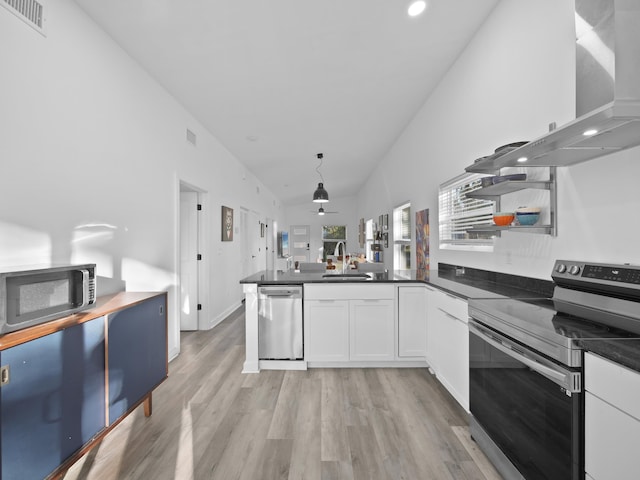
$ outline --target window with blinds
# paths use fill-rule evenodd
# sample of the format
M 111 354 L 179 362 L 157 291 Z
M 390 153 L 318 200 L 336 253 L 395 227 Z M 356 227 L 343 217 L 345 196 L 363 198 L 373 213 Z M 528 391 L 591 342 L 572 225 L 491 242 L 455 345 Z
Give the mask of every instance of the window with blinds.
M 365 229 L 365 233 L 366 255 L 366 259 L 372 262 L 374 257 L 372 249 L 372 245 L 374 242 L 374 238 L 373 219 L 366 220 Z
M 410 204 L 405 204 L 394 209 L 393 214 L 393 218 L 394 226 L 393 230 L 394 250 L 394 270 L 407 270 L 411 268 L 411 208 Z
M 475 226 L 492 225 L 493 207 L 493 202 L 488 200 L 471 198 L 466 195 L 482 187 L 480 179 L 485 175 L 467 173 L 457 177 L 439 186 L 439 227 L 440 245 L 493 245 L 492 232 L 473 232 L 469 230 Z

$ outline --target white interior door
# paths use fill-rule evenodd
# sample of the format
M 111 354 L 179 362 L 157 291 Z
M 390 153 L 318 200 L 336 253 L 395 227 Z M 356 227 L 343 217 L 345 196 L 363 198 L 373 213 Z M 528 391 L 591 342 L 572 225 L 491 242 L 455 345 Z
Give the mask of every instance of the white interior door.
M 241 233 L 240 238 L 241 246 L 241 270 L 242 278 L 249 276 L 251 260 L 250 256 L 249 241 L 249 237 L 247 232 L 248 228 L 248 210 L 241 208 L 240 211 L 240 225 Z
M 264 245 L 264 238 L 261 238 L 261 224 L 258 213 L 250 210 L 249 215 L 249 226 L 248 230 L 250 238 L 249 239 L 251 258 L 251 270 L 250 274 L 253 274 L 265 268 L 266 262 L 266 258 Z
M 292 225 L 290 231 L 290 236 L 291 254 L 293 258 L 293 261 L 304 262 L 310 262 L 310 225 Z
M 198 193 L 191 191 L 180 191 L 180 253 L 181 259 L 180 282 L 180 330 L 198 330 L 198 262 L 197 258 L 198 252 Z
M 241 228 L 242 276 L 243 278 L 251 275 L 265 268 L 266 261 L 260 241 L 260 224 L 257 213 L 241 208 L 240 212 Z

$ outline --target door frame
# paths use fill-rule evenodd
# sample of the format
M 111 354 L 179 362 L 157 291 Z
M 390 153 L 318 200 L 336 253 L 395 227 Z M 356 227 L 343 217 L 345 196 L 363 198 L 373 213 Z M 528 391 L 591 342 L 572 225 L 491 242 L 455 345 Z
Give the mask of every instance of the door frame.
M 206 330 L 211 328 L 211 323 L 209 311 L 210 300 L 209 295 L 209 275 L 211 260 L 209 241 L 210 230 L 209 225 L 210 212 L 208 206 L 208 192 L 200 187 L 178 178 L 177 185 L 177 201 L 176 210 L 177 214 L 176 243 L 176 287 L 174 306 L 176 325 L 179 332 L 181 315 L 180 309 L 181 289 L 181 259 L 180 230 L 181 226 L 180 215 L 180 191 L 189 191 L 197 193 L 197 203 L 203 206 L 199 214 L 197 225 L 198 248 L 203 260 L 198 263 L 198 279 L 197 296 L 202 308 L 198 313 L 198 330 Z

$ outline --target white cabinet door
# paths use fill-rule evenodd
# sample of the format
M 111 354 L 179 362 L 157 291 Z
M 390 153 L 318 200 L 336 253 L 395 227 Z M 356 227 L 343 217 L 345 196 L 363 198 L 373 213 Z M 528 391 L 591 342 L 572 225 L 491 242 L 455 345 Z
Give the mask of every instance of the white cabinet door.
M 440 368 L 438 361 L 439 359 L 439 352 L 441 340 L 443 336 L 442 328 L 443 318 L 437 307 L 438 303 L 437 298 L 438 293 L 435 289 L 427 288 L 427 320 L 426 343 L 426 357 L 427 363 L 432 370 L 438 375 Z
M 427 291 L 425 287 L 419 286 L 398 286 L 398 357 L 425 357 L 427 344 Z
M 441 346 L 440 367 L 440 380 L 459 403 L 468 411 L 469 407 L 469 340 L 468 325 L 462 321 L 445 313 L 443 320 L 443 341 Z
M 640 422 L 624 412 L 586 391 L 585 398 L 585 471 L 589 473 L 594 480 L 605 480 L 609 479 L 624 480 L 638 479 L 638 463 L 637 458 L 640 441 Z
M 304 300 L 304 356 L 306 361 L 349 361 L 349 302 L 345 300 Z
M 394 301 L 387 299 L 381 300 L 350 300 L 350 359 L 358 361 L 383 361 L 394 360 L 395 353 L 394 348 Z
M 585 353 L 585 471 L 595 480 L 604 480 L 608 479 L 625 480 L 638 478 L 638 465 L 637 458 L 640 441 L 640 406 L 638 402 L 640 395 L 640 373 L 631 370 L 590 353 Z
M 427 342 L 428 361 L 440 381 L 467 412 L 469 408 L 469 339 L 467 309 L 467 302 L 439 291 L 429 292 L 428 305 L 428 319 Z

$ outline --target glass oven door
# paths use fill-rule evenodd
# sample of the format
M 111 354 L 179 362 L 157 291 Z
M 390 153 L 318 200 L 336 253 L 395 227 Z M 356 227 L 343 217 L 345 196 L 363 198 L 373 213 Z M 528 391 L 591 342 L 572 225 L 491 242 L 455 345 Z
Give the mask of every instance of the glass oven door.
M 579 371 L 564 367 L 538 354 L 471 319 L 469 324 L 470 332 L 470 411 L 475 420 L 518 471 L 528 480 L 576 480 L 584 477 L 583 471 L 582 408 L 581 377 Z

